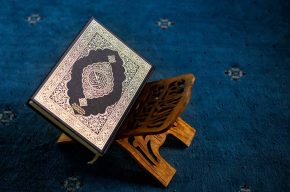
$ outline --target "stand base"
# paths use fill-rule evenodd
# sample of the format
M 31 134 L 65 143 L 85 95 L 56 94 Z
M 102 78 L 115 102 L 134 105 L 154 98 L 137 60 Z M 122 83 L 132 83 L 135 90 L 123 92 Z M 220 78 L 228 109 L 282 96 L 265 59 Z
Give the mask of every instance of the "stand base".
M 161 157 L 159 150 L 165 141 L 168 134 L 170 134 L 182 142 L 187 146 L 191 145 L 192 140 L 195 135 L 195 130 L 179 117 L 184 110 L 189 101 L 191 94 L 192 86 L 196 78 L 191 74 L 186 74 L 175 77 L 152 82 L 146 84 L 133 106 L 125 121 L 120 129 L 116 138 L 116 143 L 131 155 L 137 162 L 140 165 L 158 180 L 163 186 L 167 187 L 174 175 L 176 171 L 165 159 Z M 57 143 L 70 143 L 73 141 L 63 134 L 58 139 Z M 88 163 L 94 163 L 98 157 L 96 157 Z
M 167 187 L 176 172 L 175 168 L 174 168 L 160 155 L 159 150 L 165 141 L 168 134 L 172 135 L 183 143 L 187 146 L 190 146 L 191 143 L 196 131 L 189 125 L 183 120 L 179 117 L 171 128 L 170 128 L 165 132 L 159 134 L 140 136 L 132 136 L 116 140 L 116 143 L 120 146 L 126 151 L 136 160 L 138 164 L 146 170 L 152 175 L 165 187 Z M 70 138 L 64 134 L 61 134 L 57 141 L 58 144 L 65 144 L 74 143 L 74 141 Z M 93 164 L 99 156 L 97 155 L 92 160 L 87 163 Z

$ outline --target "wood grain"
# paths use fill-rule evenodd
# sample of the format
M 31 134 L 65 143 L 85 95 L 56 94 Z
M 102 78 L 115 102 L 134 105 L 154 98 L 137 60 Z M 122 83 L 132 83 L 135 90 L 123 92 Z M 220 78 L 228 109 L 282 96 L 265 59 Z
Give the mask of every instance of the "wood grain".
M 190 146 L 196 131 L 179 116 L 184 110 L 190 99 L 192 86 L 195 80 L 194 76 L 191 74 L 186 74 L 177 77 L 161 80 L 146 84 L 136 102 L 133 106 L 127 118 L 124 122 L 115 140 L 117 144 L 131 155 L 136 160 L 138 164 L 146 170 L 160 182 L 164 187 L 168 186 L 173 177 L 176 172 L 175 168 L 173 167 L 160 155 L 159 150 L 166 140 L 167 135 L 172 135 L 187 146 Z M 64 134 L 61 135 L 56 143 L 73 143 L 74 141 Z M 96 158 L 89 163 L 93 163 L 98 158 Z
M 189 146 L 195 134 L 195 130 L 186 123 L 179 117 L 174 126 L 173 126 L 163 133 L 153 135 L 139 136 L 133 136 L 116 140 L 116 142 L 134 158 L 140 166 L 147 170 L 152 175 L 165 187 L 167 187 L 176 172 L 175 168 L 173 167 L 160 155 L 159 150 L 165 141 L 168 134 L 172 135 L 176 138 L 181 141 L 186 145 Z

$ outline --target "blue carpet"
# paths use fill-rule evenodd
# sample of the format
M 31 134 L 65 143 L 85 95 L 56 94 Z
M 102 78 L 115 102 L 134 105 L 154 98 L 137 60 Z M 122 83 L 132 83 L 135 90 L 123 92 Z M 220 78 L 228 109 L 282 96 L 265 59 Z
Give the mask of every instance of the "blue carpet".
M 1 0 L 0 5 L 0 122 L 0 192 L 39 191 L 79 191 L 83 192 L 98 191 L 239 191 L 267 191 L 272 192 L 290 190 L 290 71 L 290 3 L 286 1 L 255 0 L 235 1 L 231 0 L 223 1 L 158 1 L 75 1 L 22 1 L 18 0 L 8 1 Z M 197 78 L 190 103 L 182 117 L 197 130 L 197 134 L 190 148 L 184 148 L 173 139 L 169 139 L 160 153 L 178 170 L 168 188 L 164 189 L 132 160 L 127 154 L 113 144 L 106 155 L 91 166 L 85 163 L 92 157 L 90 152 L 80 146 L 64 147 L 57 146 L 55 142 L 60 132 L 51 124 L 27 106 L 26 102 L 84 25 L 92 15 L 155 66 L 155 70 L 150 80 L 155 80 L 192 72 Z

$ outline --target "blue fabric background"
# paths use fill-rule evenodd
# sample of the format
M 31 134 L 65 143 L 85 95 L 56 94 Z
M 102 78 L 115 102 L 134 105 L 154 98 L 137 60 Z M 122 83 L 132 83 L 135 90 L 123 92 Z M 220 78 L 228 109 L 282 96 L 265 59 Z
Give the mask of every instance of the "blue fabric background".
M 54 191 L 213 191 L 290 191 L 290 89 L 289 85 L 290 77 L 290 5 L 289 1 L 235 1 L 231 0 L 223 1 L 205 0 L 185 1 L 97 1 L 40 1 L 0 0 L 0 121 L 0 191 Z M 92 166 L 85 163 L 93 156 L 90 152 L 79 146 L 61 147 L 54 144 L 60 133 L 54 126 L 27 106 L 26 102 L 84 25 L 93 16 L 155 66 L 151 81 L 191 72 L 197 77 L 190 103 L 182 116 L 188 122 L 197 129 L 197 134 L 191 146 L 187 149 L 173 139 L 169 139 L 160 152 L 178 171 L 168 188 L 164 189 L 117 146 L 113 145 L 105 156 Z M 244 75 L 236 81 L 226 72 L 233 67 Z M 161 29 L 158 23 L 162 17 L 173 23 L 166 29 Z

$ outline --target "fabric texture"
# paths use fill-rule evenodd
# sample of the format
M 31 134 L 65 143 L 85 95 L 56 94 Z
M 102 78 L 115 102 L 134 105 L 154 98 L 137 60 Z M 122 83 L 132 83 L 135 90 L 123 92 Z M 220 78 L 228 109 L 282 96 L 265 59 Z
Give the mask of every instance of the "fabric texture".
M 231 191 L 289 191 L 290 187 L 290 86 L 290 46 L 290 3 L 286 1 L 255 0 L 235 1 L 231 0 L 219 1 L 206 0 L 180 1 L 132 1 L 104 1 L 76 0 L 40 1 L 0 0 L 0 70 L 1 74 L 0 91 L 0 192 L 69 191 L 80 191 L 84 192 L 99 191 Z M 40 83 L 56 63 L 92 15 L 138 53 L 156 67 L 149 81 L 171 77 L 186 73 L 193 73 L 196 77 L 196 82 L 193 88 L 191 100 L 181 117 L 198 131 L 189 149 L 170 137 L 161 150 L 162 155 L 177 171 L 168 188 L 164 189 L 161 185 L 135 163 L 130 156 L 115 145 L 110 148 L 107 154 L 92 165 L 85 163 L 92 159 L 92 154 L 83 147 L 77 145 L 59 146 L 54 143 L 61 132 L 26 104 Z

